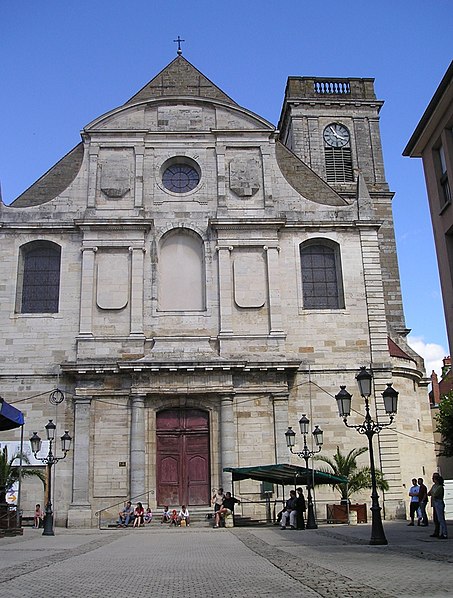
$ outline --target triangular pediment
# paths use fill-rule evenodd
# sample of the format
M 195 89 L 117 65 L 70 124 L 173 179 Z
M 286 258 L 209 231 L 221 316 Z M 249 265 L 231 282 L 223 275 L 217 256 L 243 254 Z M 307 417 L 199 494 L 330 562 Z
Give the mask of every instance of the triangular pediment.
M 207 98 L 216 100 L 237 106 L 237 104 L 219 88 L 215 85 L 182 56 L 177 56 L 174 60 L 127 102 L 126 105 L 164 97 L 193 96 L 199 98 Z

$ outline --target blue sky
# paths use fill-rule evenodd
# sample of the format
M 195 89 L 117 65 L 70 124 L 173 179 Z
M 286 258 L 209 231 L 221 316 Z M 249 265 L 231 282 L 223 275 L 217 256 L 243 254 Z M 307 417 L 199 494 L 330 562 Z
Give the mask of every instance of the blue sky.
M 374 77 L 377 96 L 386 101 L 381 113 L 381 129 L 387 178 L 395 195 L 393 206 L 407 327 L 412 328 L 412 342 L 426 358 L 428 373 L 447 352 L 446 331 L 421 160 L 401 157 L 402 152 L 452 58 L 453 0 L 420 0 L 367 2 L 362 0 L 316 0 L 261 1 L 100 0 L 96 1 L 17 0 L 1 3 L 0 78 L 2 86 L 0 109 L 2 140 L 0 147 L 0 179 L 4 203 L 12 201 L 80 141 L 80 130 L 97 116 L 125 102 L 177 55 L 174 40 L 180 34 L 185 57 L 238 103 L 277 124 L 288 76 Z

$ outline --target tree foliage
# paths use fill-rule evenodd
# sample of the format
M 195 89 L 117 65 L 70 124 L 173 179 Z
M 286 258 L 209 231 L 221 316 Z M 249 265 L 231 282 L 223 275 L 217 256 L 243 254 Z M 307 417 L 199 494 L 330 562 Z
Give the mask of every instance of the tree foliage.
M 440 433 L 442 437 L 442 447 L 440 453 L 441 456 L 449 457 L 453 456 L 453 391 L 451 391 L 442 397 L 439 406 L 439 411 L 435 418 L 437 426 L 436 428 L 436 432 Z
M 7 447 L 5 446 L 0 449 L 0 504 L 6 502 L 6 493 L 12 488 L 15 483 L 19 481 L 19 467 L 12 464 L 15 460 L 20 458 L 20 452 L 15 453 L 9 459 Z M 34 476 L 40 478 L 44 485 L 46 480 L 44 473 L 40 470 L 36 469 L 22 468 L 22 478 Z M 22 452 L 22 461 L 25 465 L 29 464 L 29 458 Z
M 319 455 L 315 458 L 328 464 L 332 471 L 325 469 L 321 469 L 321 471 L 344 477 L 348 479 L 348 483 L 336 483 L 332 484 L 332 488 L 341 493 L 341 500 L 348 500 L 353 494 L 365 489 L 371 489 L 372 485 L 371 478 L 371 470 L 369 466 L 359 468 L 357 462 L 357 458 L 369 449 L 366 447 L 352 449 L 347 455 L 341 454 L 338 445 L 335 455 L 331 458 Z M 389 487 L 380 470 L 376 469 L 376 481 L 377 487 L 381 490 L 388 490 Z

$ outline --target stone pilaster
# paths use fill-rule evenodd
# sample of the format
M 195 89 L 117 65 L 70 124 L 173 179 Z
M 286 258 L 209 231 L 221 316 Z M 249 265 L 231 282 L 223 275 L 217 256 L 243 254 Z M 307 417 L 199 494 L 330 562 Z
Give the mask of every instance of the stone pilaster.
M 87 202 L 87 207 L 95 207 L 96 199 L 97 173 L 99 147 L 91 144 L 89 151 L 88 179 Z
M 80 311 L 80 334 L 88 335 L 92 333 L 92 320 L 93 298 L 94 271 L 95 269 L 95 254 L 97 250 L 97 247 L 87 247 L 82 249 L 82 275 L 81 288 Z
M 91 511 L 89 481 L 90 449 L 90 422 L 91 398 L 74 398 L 74 429 L 73 452 L 73 468 L 72 501 L 68 511 L 68 527 L 91 527 Z
M 131 253 L 132 263 L 131 268 L 132 272 L 131 293 L 131 311 L 130 334 L 136 334 L 143 335 L 143 307 L 144 285 L 144 255 L 145 251 L 144 247 L 130 247 L 129 250 Z
M 281 302 L 279 276 L 279 264 L 278 259 L 279 251 L 279 247 L 269 247 L 271 246 L 263 248 L 266 250 L 267 260 L 269 303 L 270 334 L 282 333 L 282 323 Z
M 220 334 L 232 334 L 232 312 L 233 308 L 232 303 L 233 294 L 232 287 L 231 265 L 230 254 L 233 249 L 232 247 L 218 246 L 219 276 L 219 292 L 220 314 Z
M 134 206 L 138 208 L 143 207 L 143 181 L 144 159 L 144 148 L 135 148 L 135 183 Z
M 288 415 L 288 406 L 289 398 L 288 394 L 272 395 L 273 405 L 274 422 L 275 444 L 275 463 L 288 463 L 290 460 L 290 454 L 286 444 L 285 432 L 287 431 L 289 418 Z
M 220 449 L 221 457 L 220 462 L 221 468 L 220 477 L 222 480 L 223 489 L 228 490 L 231 486 L 231 474 L 222 471 L 224 467 L 234 467 L 236 464 L 236 438 L 234 421 L 233 396 L 228 395 L 221 398 L 220 421 Z
M 130 494 L 131 500 L 144 494 L 145 492 L 145 417 L 144 406 L 145 396 L 131 396 L 131 428 L 130 451 Z

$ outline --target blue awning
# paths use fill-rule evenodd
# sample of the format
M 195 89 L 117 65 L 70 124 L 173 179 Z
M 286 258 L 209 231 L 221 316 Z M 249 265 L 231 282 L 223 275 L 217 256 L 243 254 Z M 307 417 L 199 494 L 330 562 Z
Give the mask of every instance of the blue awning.
M 22 426 L 24 423 L 24 417 L 22 412 L 6 402 L 1 396 L 0 398 L 0 431 L 8 430 L 16 428 Z

